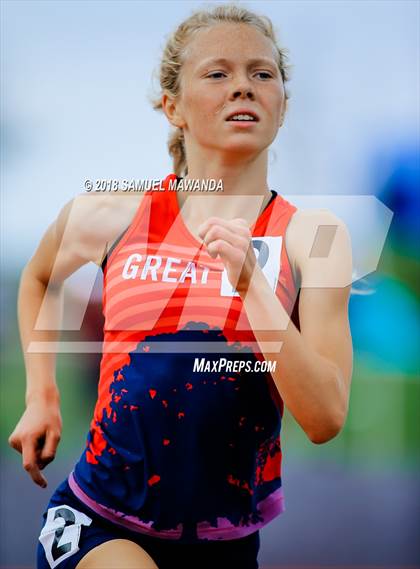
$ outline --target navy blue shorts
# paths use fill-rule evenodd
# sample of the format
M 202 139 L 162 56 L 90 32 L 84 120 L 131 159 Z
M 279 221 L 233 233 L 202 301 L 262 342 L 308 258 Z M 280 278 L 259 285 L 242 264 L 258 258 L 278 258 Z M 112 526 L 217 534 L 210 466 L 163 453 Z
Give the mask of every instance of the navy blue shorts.
M 73 493 L 66 479 L 55 491 L 43 515 L 42 527 L 37 550 L 37 569 L 74 569 L 82 558 L 91 550 L 102 543 L 114 539 L 128 539 L 142 547 L 152 558 L 160 569 L 172 569 L 179 566 L 186 569 L 259 569 L 257 558 L 260 546 L 259 530 L 243 538 L 229 540 L 207 541 L 189 544 L 177 541 L 153 537 L 126 529 L 103 518 L 82 503 Z M 59 524 L 53 521 L 58 518 L 64 519 Z M 65 543 L 61 538 L 66 528 Z

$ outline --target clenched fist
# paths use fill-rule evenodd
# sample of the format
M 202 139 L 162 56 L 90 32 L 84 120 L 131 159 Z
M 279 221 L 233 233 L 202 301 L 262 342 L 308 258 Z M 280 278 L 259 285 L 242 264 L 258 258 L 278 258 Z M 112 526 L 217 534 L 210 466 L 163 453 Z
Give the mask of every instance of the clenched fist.
M 199 226 L 199 235 L 203 240 L 207 248 L 209 255 L 213 258 L 220 257 L 225 267 L 229 281 L 238 293 L 247 292 L 254 270 L 258 267 L 257 260 L 252 244 L 251 232 L 245 219 L 239 218 L 228 220 L 212 216 Z

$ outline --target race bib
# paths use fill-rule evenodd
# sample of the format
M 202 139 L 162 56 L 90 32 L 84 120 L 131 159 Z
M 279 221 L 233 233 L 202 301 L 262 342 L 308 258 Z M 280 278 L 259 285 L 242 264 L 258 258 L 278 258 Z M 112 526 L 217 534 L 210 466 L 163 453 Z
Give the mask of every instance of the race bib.
M 52 569 L 62 561 L 79 551 L 79 543 L 81 528 L 82 525 L 89 526 L 92 521 L 89 517 L 71 507 L 66 505 L 62 505 L 48 509 L 46 522 L 38 538 L 44 549 L 48 563 Z
M 266 278 L 275 293 L 281 264 L 281 256 L 282 236 L 262 236 L 252 238 L 252 242 L 256 257 L 259 265 Z M 226 269 L 222 271 L 220 296 L 240 296 L 232 286 L 228 278 Z

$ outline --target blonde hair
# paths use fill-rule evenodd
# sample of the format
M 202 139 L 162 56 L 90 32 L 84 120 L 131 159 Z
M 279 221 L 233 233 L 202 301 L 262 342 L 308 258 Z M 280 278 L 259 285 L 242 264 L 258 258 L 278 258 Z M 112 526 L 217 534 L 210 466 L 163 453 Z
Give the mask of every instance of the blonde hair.
M 180 73 L 186 48 L 191 37 L 199 30 L 223 23 L 230 23 L 247 24 L 256 28 L 272 41 L 275 48 L 276 59 L 284 85 L 289 79 L 289 70 L 291 66 L 287 64 L 288 50 L 279 47 L 271 20 L 267 17 L 258 15 L 243 7 L 232 4 L 218 5 L 211 10 L 200 10 L 193 13 L 190 17 L 183 21 L 169 38 L 164 49 L 159 70 L 159 81 L 162 92 L 166 92 L 174 97 L 178 96 L 180 92 Z M 173 160 L 173 169 L 176 175 L 181 176 L 188 173 L 183 132 L 182 128 L 176 128 L 171 133 L 168 140 L 168 150 Z M 162 110 L 161 96 L 153 101 L 153 109 Z M 290 98 L 288 92 L 284 91 L 286 100 Z

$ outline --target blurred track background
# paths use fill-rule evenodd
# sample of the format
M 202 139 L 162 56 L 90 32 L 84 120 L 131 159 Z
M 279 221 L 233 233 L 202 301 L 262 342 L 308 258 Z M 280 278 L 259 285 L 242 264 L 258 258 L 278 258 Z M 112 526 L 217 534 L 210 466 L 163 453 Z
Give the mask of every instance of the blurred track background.
M 420 399 L 419 356 L 419 138 L 419 3 L 415 1 L 300 0 L 296 1 L 246 2 L 242 4 L 270 17 L 278 31 L 280 43 L 289 49 L 292 68 L 290 111 L 270 153 L 269 185 L 293 201 L 293 194 L 339 195 L 376 195 L 395 215 L 376 271 L 356 286 L 366 294 L 353 294 L 350 305 L 355 361 L 349 415 L 344 429 L 337 438 L 321 446 L 311 444 L 286 410 L 282 432 L 283 474 L 287 511 L 261 531 L 260 568 L 397 568 L 420 567 L 419 403 Z M 25 375 L 17 328 L 16 297 L 20 273 L 48 226 L 65 203 L 82 192 L 85 178 L 160 178 L 172 170 L 166 150 L 167 120 L 153 111 L 147 97 L 156 92 L 150 76 L 157 67 L 165 36 L 194 8 L 207 5 L 199 2 L 75 1 L 1 1 L 1 7 L 1 349 L 1 466 L 0 567 L 32 568 L 42 512 L 54 487 L 66 476 L 83 449 L 95 399 L 99 354 L 59 354 L 57 375 L 62 394 L 63 436 L 56 459 L 45 471 L 50 484 L 46 491 L 35 486 L 21 467 L 21 457 L 7 446 L 7 439 L 23 411 Z M 101 340 L 100 273 L 81 331 L 64 332 L 64 340 Z M 84 267 L 68 284 L 68 303 L 80 296 L 96 267 Z M 359 219 L 345 219 L 356 227 Z

